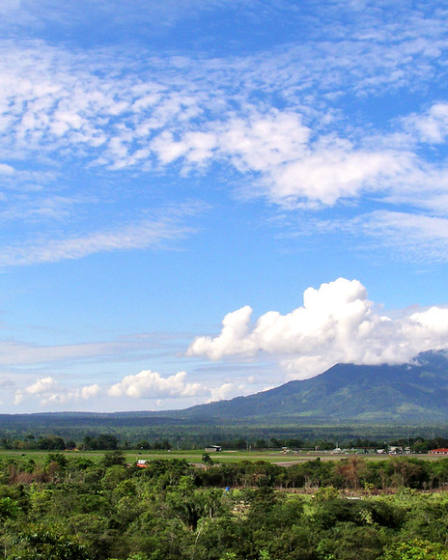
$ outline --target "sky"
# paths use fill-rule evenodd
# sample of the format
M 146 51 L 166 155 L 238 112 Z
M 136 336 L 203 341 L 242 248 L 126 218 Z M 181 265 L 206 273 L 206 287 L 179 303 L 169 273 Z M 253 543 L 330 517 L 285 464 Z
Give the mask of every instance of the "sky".
M 167 410 L 259 392 L 292 380 L 314 377 L 337 363 L 376 364 L 410 363 L 420 351 L 448 349 L 448 90 L 448 5 L 436 0 L 85 0 L 1 0 L 0 7 L 0 403 L 1 412 Z

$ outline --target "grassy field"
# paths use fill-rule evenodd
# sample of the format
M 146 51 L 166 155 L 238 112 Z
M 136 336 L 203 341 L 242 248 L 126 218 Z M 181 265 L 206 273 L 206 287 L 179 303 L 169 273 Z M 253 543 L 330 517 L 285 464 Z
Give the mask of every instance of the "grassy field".
M 285 466 L 292 464 L 312 460 L 318 457 L 324 461 L 333 461 L 348 458 L 349 454 L 332 454 L 328 452 L 297 452 L 285 453 L 278 451 L 265 450 L 267 451 L 227 451 L 209 454 L 215 463 L 233 463 L 243 461 L 264 461 Z M 131 464 L 141 460 L 176 459 L 184 459 L 191 463 L 202 463 L 203 450 L 179 451 L 150 451 L 128 450 L 125 454 L 127 463 Z M 48 455 L 48 451 L 26 450 L 0 450 L 0 460 L 26 461 L 31 458 L 38 464 L 44 463 Z M 101 460 L 106 452 L 102 451 L 65 451 L 61 452 L 70 460 L 82 457 L 88 458 L 96 462 Z M 382 461 L 390 459 L 388 455 L 381 455 L 370 454 L 359 456 L 369 460 Z M 436 456 L 422 454 L 409 456 L 420 459 L 437 460 Z

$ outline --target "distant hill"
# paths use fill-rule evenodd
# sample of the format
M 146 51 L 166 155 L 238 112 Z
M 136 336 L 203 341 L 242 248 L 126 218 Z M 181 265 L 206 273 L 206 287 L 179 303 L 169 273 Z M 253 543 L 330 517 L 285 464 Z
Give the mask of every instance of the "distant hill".
M 421 353 L 412 364 L 367 366 L 348 364 L 337 364 L 323 373 L 311 379 L 289 382 L 279 387 L 249 396 L 197 406 L 179 412 L 185 419 L 202 418 L 233 420 L 254 419 L 279 422 L 280 420 L 292 423 L 316 422 L 357 421 L 381 423 L 396 422 L 407 423 L 448 421 L 448 351 Z

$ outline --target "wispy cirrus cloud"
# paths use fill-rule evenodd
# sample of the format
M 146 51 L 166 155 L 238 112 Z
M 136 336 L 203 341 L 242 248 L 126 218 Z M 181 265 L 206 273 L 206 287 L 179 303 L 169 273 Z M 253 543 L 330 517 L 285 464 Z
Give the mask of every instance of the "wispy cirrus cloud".
M 47 344 L 18 339 L 4 339 L 0 341 L 0 370 L 3 375 L 7 375 L 8 380 L 12 379 L 11 374 L 28 375 L 35 370 L 46 370 L 50 376 L 56 376 L 59 369 L 64 369 L 109 361 L 115 363 L 135 362 L 150 359 L 151 356 L 170 355 L 185 344 L 185 335 L 179 334 L 168 335 L 158 332 L 151 332 L 103 339 L 92 341 L 68 342 Z
M 383 247 L 387 247 L 403 259 L 415 262 L 439 262 L 444 263 L 448 262 L 448 218 L 396 212 L 379 211 L 367 216 L 356 226 L 356 230 L 362 229 L 367 235 L 375 238 Z
M 4 247 L 0 259 L 0 266 L 8 267 L 13 266 L 21 266 L 47 262 L 55 262 L 67 259 L 78 259 L 92 254 L 123 250 L 151 248 L 159 249 L 173 247 L 173 243 L 193 234 L 196 229 L 184 223 L 186 219 L 199 212 L 206 207 L 200 204 L 192 203 L 180 207 L 174 211 L 167 209 L 165 216 L 142 220 L 138 223 L 126 224 L 121 227 L 91 233 L 84 235 L 70 236 L 58 239 L 49 239 L 44 237 L 39 241 L 35 240 L 15 246 Z
M 5 340 L 0 342 L 0 350 L 1 352 L 0 363 L 1 368 L 10 367 L 25 368 L 28 366 L 42 367 L 49 364 L 56 363 L 60 364 L 67 363 L 82 362 L 110 357 L 118 357 L 124 353 L 129 354 L 140 351 L 147 346 L 148 341 L 130 340 L 119 340 L 115 341 L 57 345 L 39 345 L 23 342 Z
M 331 236 L 342 233 L 352 240 L 351 245 L 353 250 L 364 251 L 368 248 L 370 256 L 379 251 L 383 252 L 386 248 L 396 258 L 406 262 L 421 263 L 446 263 L 448 259 L 448 219 L 443 214 L 443 209 L 448 201 L 446 199 L 440 201 L 439 209 L 443 215 L 426 215 L 420 212 L 413 213 L 384 210 L 380 210 L 360 215 L 354 218 L 323 220 L 316 218 L 310 219 L 302 224 L 298 224 L 281 217 L 280 220 L 284 227 L 289 229 L 289 233 L 283 234 L 288 237 Z

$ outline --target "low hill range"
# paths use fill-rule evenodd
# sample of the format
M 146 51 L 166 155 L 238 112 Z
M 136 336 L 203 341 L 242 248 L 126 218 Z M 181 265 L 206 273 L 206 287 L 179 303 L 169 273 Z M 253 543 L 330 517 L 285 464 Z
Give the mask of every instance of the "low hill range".
M 371 365 L 337 364 L 318 376 L 305 380 L 291 381 L 276 388 L 248 396 L 196 406 L 180 412 L 185 418 L 242 419 L 263 419 L 267 422 L 271 421 L 303 424 L 307 422 L 348 422 L 352 421 L 382 423 L 394 422 L 407 423 L 425 422 L 436 423 L 448 421 L 448 351 L 433 351 L 419 354 L 411 364 L 393 365 Z

